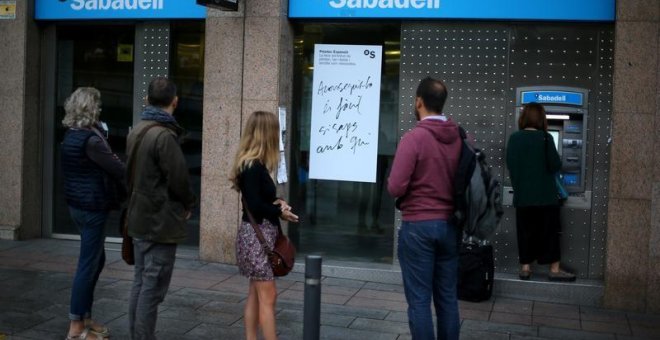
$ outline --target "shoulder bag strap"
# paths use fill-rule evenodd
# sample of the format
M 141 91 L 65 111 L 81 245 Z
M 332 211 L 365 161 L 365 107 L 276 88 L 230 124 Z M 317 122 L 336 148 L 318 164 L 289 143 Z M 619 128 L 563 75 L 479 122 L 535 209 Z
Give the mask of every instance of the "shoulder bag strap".
M 266 254 L 270 254 L 272 251 L 268 245 L 263 235 L 263 234 L 250 211 L 248 207 L 247 202 L 244 196 L 242 196 L 242 200 L 243 206 L 248 217 L 249 221 L 253 228 L 258 239 L 262 246 L 262 247 Z
M 136 138 L 136 142 L 132 150 L 129 161 L 131 165 L 130 172 L 130 176 L 127 180 L 128 184 L 129 194 L 132 195 L 133 187 L 133 183 L 132 179 L 134 178 L 136 165 L 135 163 L 136 159 L 136 154 L 139 150 L 139 147 L 144 137 L 149 130 L 154 127 L 161 125 L 158 123 L 153 123 L 153 124 L 146 126 L 140 133 Z

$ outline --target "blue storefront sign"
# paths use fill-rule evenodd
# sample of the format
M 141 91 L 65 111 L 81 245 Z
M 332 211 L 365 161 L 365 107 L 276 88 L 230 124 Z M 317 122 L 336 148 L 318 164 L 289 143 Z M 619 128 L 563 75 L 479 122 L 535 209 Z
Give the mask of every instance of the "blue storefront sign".
M 558 91 L 526 91 L 521 93 L 521 103 L 526 104 L 532 102 L 536 102 L 542 104 L 557 104 L 566 105 L 583 106 L 584 100 L 583 94 L 578 92 Z
M 206 17 L 206 7 L 197 5 L 195 0 L 36 0 L 35 7 L 35 19 L 40 20 L 85 20 L 92 19 L 96 20 L 103 19 L 202 19 Z
M 555 0 L 551 1 L 531 0 L 289 0 L 289 18 L 341 18 L 348 19 L 353 18 L 448 19 L 522 20 L 575 21 L 615 21 L 615 0 Z

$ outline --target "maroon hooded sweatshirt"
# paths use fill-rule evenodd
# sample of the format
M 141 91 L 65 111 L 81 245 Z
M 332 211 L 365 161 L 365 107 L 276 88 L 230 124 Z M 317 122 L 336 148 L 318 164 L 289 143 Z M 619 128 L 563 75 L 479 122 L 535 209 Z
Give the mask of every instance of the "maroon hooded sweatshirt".
M 449 119 L 444 121 L 432 116 L 417 123 L 416 127 L 403 136 L 397 148 L 391 171 L 388 180 L 388 192 L 395 197 L 404 197 L 400 206 L 403 221 L 419 221 L 437 219 L 446 220 L 453 214 L 453 182 L 460 155 L 461 145 L 457 124 Z

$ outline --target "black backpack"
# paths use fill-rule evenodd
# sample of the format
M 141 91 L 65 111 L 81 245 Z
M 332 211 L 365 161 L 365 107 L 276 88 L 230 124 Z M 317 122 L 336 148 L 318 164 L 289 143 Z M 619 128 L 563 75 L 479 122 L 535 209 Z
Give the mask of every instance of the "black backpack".
M 490 167 L 486 162 L 486 156 L 480 149 L 472 147 L 467 140 L 467 134 L 463 128 L 459 126 L 459 132 L 462 144 L 458 167 L 454 179 L 454 213 L 452 222 L 463 231 L 463 240 L 483 241 L 491 237 L 497 228 L 503 214 L 501 186 L 498 180 L 492 175 Z
M 503 214 L 500 183 L 492 175 L 490 168 L 486 162 L 486 157 L 482 151 L 471 146 L 467 141 L 467 136 L 465 130 L 459 126 L 459 133 L 462 140 L 461 154 L 454 182 L 454 203 L 455 207 L 453 221 L 462 233 L 462 239 L 459 250 L 459 268 L 457 280 L 457 294 L 459 299 L 474 302 L 487 300 L 492 296 L 494 280 L 494 257 L 492 245 L 487 244 L 487 239 L 495 232 Z

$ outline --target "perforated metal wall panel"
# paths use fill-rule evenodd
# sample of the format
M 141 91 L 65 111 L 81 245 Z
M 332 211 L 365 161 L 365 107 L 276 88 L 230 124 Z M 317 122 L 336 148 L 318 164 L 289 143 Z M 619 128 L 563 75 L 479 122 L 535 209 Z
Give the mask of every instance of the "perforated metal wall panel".
M 594 97 L 595 110 L 591 110 L 594 123 L 593 166 L 593 172 L 592 176 L 593 188 L 591 219 L 591 242 L 589 260 L 589 277 L 601 279 L 604 275 L 606 238 L 609 180 L 610 141 L 611 131 L 612 97 L 614 33 L 612 30 L 599 30 L 599 37 L 597 84 Z
M 136 25 L 135 54 L 134 90 L 136 94 L 134 98 L 133 108 L 135 113 L 134 117 L 139 117 L 139 113 L 144 109 L 149 82 L 156 77 L 165 77 L 169 75 L 170 29 L 169 22 L 149 22 Z
M 609 161 L 609 147 L 607 142 L 610 132 L 613 28 L 604 25 L 533 24 L 432 23 L 402 23 L 402 40 L 400 78 L 400 131 L 401 135 L 416 124 L 413 106 L 416 88 L 422 77 L 431 76 L 442 79 L 448 85 L 449 97 L 444 112 L 466 128 L 486 154 L 495 174 L 508 187 L 511 183 L 504 165 L 505 146 L 508 136 L 518 128 L 515 119 L 515 88 L 524 86 L 547 85 L 589 88 L 589 113 L 587 125 L 586 195 L 593 197 L 591 209 L 562 208 L 562 262 L 581 277 L 601 279 L 603 274 L 607 203 L 607 189 Z M 502 224 L 492 241 L 495 249 L 496 272 L 515 273 L 519 270 L 515 222 L 515 209 L 507 206 Z
M 449 97 L 445 106 L 445 114 L 461 124 L 490 158 L 494 173 L 501 177 L 503 170 L 503 152 L 505 132 L 505 86 L 507 78 L 508 31 L 505 26 L 435 24 L 404 24 L 402 30 L 402 59 L 400 83 L 401 133 L 409 130 L 416 122 L 413 112 L 416 86 L 423 77 L 430 76 L 444 80 L 448 88 Z

